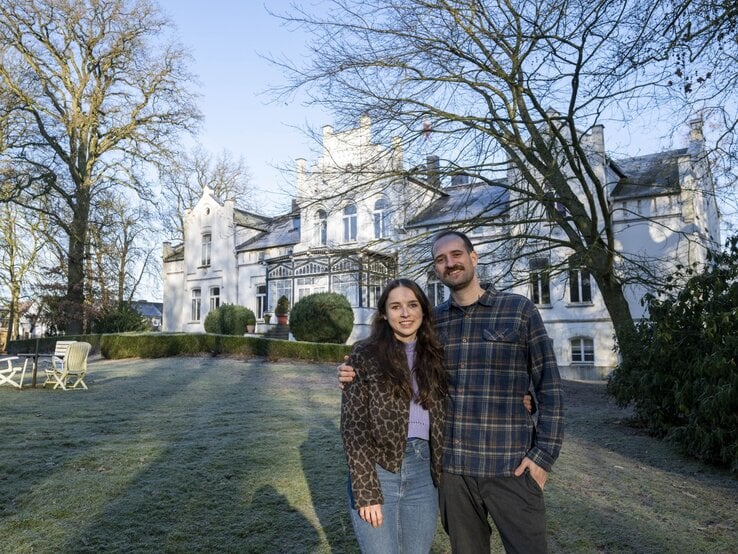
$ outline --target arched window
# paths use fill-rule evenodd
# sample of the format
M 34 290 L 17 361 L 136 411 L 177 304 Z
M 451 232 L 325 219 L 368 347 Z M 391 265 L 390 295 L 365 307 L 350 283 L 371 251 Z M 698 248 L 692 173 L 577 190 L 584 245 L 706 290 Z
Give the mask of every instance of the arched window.
M 574 363 L 593 363 L 595 359 L 594 342 L 592 338 L 586 337 L 575 337 L 570 340 L 571 350 L 571 361 Z
M 221 291 L 220 287 L 210 287 L 209 300 L 210 301 L 209 308 L 211 311 L 220 307 L 220 295 Z
M 357 240 L 357 209 L 355 204 L 349 204 L 344 208 L 343 212 L 344 242 L 353 242 Z
M 374 215 L 374 238 L 378 239 L 387 237 L 389 232 L 389 202 L 383 197 L 375 201 L 373 217 Z
M 320 209 L 316 212 L 315 217 L 316 241 L 318 245 L 323 246 L 327 246 L 327 214 L 325 210 Z

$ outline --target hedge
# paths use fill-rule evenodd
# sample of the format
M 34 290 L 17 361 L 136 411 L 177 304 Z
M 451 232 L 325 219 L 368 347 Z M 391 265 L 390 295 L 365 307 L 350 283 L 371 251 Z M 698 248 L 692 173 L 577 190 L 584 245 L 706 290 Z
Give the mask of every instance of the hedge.
M 38 352 L 44 354 L 53 353 L 56 340 L 74 340 L 90 342 L 93 347 L 91 351 L 109 359 L 138 358 L 156 358 L 177 356 L 218 355 L 246 357 L 264 357 L 270 360 L 287 359 L 324 362 L 340 362 L 352 347 L 345 345 L 290 341 L 249 336 L 250 337 L 201 333 L 197 334 L 175 333 L 121 333 L 119 334 L 87 335 L 68 335 L 38 339 Z M 7 349 L 9 354 L 36 352 L 36 338 L 10 342 Z

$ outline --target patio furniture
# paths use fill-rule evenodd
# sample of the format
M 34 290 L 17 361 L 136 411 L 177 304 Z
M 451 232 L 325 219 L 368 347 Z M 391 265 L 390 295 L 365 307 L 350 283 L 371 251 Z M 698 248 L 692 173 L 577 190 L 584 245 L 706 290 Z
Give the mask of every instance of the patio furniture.
M 23 382 L 28 362 L 28 358 L 24 359 L 22 364 L 17 365 L 13 364 L 15 360 L 21 360 L 16 356 L 0 359 L 0 365 L 3 362 L 7 362 L 7 367 L 0 369 L 0 385 L 7 384 L 22 390 Z
M 63 366 L 63 361 L 67 353 L 67 351 L 70 345 L 77 341 L 57 341 L 55 344 L 55 348 L 54 352 L 51 356 L 51 366 L 57 370 L 61 370 Z
M 48 384 L 53 384 L 53 389 L 60 388 L 64 390 L 73 389 L 81 387 L 87 390 L 87 386 L 84 381 L 87 370 L 87 359 L 91 348 L 91 344 L 86 342 L 72 342 L 68 347 L 63 358 L 61 369 L 58 369 L 52 365 L 50 369 L 45 370 L 46 380 L 44 383 L 44 387 Z M 68 386 L 69 379 L 74 379 L 72 385 Z

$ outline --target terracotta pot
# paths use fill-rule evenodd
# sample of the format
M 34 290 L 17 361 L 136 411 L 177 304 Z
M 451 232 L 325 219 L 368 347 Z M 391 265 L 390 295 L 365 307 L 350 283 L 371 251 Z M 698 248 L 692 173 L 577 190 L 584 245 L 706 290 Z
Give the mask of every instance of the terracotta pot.
M 280 325 L 286 325 L 288 322 L 288 316 L 286 315 L 277 315 L 277 323 Z

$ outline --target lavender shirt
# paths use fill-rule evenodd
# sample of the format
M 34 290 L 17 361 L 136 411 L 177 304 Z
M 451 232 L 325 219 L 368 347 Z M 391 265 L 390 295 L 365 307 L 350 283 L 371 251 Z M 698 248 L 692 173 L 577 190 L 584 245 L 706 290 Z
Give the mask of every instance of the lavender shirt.
M 411 384 L 414 397 L 410 403 L 408 433 L 408 438 L 420 438 L 425 440 L 429 440 L 429 412 L 414 400 L 418 393 L 418 385 L 416 380 L 415 373 L 412 369 L 414 364 L 415 350 L 416 341 L 408 343 L 405 343 L 405 352 L 407 357 L 408 367 L 411 368 Z

